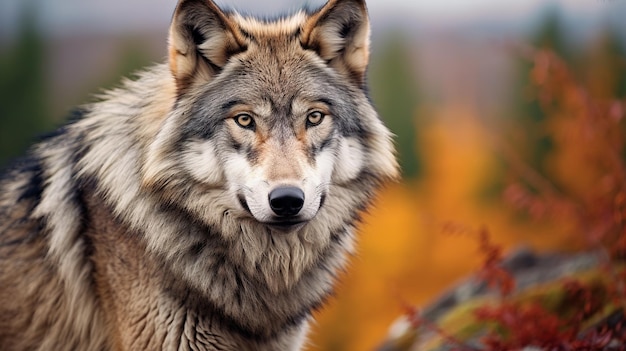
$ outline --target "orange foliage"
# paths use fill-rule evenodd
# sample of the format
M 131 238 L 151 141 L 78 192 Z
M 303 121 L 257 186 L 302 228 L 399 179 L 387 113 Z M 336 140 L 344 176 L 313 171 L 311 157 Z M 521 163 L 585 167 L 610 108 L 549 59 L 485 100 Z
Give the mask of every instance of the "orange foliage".
M 557 146 L 550 163 L 560 187 L 545 188 L 537 195 L 532 195 L 522 187 L 514 184 L 515 190 L 509 189 L 509 198 L 525 199 L 521 201 L 513 201 L 521 210 L 532 210 L 532 206 L 540 206 L 555 219 L 567 220 L 576 224 L 572 233 L 574 238 L 585 238 L 587 247 L 607 247 L 614 256 L 626 253 L 626 227 L 624 223 L 626 211 L 626 166 L 622 152 L 626 151 L 625 128 L 623 121 L 625 103 L 616 99 L 608 100 L 592 97 L 582 85 L 576 81 L 573 74 L 564 62 L 549 51 L 530 52 L 534 67 L 531 73 L 542 108 L 550 117 L 549 132 L 555 137 Z

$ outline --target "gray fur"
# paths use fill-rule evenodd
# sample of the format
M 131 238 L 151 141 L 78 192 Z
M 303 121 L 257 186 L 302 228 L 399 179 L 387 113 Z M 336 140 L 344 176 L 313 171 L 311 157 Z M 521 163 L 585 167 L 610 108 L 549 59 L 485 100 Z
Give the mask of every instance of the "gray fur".
M 0 179 L 0 350 L 107 350 L 111 349 L 300 350 L 313 310 L 320 307 L 331 291 L 337 273 L 343 269 L 354 244 L 354 232 L 359 213 L 367 207 L 377 187 L 398 174 L 389 133 L 370 104 L 360 78 L 364 73 L 369 31 L 364 3 L 357 0 L 333 0 L 316 12 L 268 22 L 222 12 L 213 3 L 200 0 L 180 0 L 170 31 L 170 64 L 157 65 L 83 109 L 82 116 L 33 148 L 30 155 Z M 302 187 L 307 197 L 297 218 L 300 224 L 279 229 L 266 201 L 268 190 L 284 185 Z M 233 117 L 242 109 L 253 115 L 257 130 L 237 127 Z M 311 110 L 324 111 L 325 117 L 317 127 L 305 123 Z M 350 28 L 334 39 L 342 13 L 350 14 Z M 349 52 L 337 51 L 338 45 L 353 49 Z

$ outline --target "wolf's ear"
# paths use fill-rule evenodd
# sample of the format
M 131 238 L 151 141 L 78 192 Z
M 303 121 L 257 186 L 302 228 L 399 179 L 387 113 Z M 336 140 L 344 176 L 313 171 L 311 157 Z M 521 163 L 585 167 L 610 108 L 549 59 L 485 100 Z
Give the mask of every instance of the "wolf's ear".
M 235 25 L 221 9 L 210 0 L 180 0 L 175 10 L 169 32 L 169 61 L 170 69 L 175 79 L 179 92 L 185 90 L 189 85 L 198 80 L 209 80 L 221 70 L 231 56 L 245 50 L 246 46 L 244 38 Z
M 360 86 L 364 85 L 367 66 L 369 59 L 369 45 L 370 27 L 365 0 L 330 0 L 321 9 L 311 15 L 303 28 L 301 39 L 303 47 L 316 51 L 318 55 L 328 62 L 331 66 L 348 75 L 354 82 Z

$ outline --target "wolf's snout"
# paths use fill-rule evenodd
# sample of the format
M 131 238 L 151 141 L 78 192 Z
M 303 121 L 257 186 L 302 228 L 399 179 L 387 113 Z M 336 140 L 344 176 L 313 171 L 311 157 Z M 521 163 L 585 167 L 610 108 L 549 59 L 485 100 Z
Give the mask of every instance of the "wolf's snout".
M 282 217 L 289 217 L 297 215 L 303 207 L 304 201 L 304 192 L 300 189 L 296 187 L 279 187 L 270 192 L 269 199 L 270 207 L 275 214 Z

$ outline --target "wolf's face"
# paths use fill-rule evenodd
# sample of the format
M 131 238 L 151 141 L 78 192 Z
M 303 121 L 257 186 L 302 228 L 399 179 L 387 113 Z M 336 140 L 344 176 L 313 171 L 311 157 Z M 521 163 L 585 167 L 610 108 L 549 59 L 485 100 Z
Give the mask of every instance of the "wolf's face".
M 194 179 L 209 188 L 222 187 L 227 190 L 233 210 L 238 210 L 241 216 L 248 216 L 277 230 L 288 231 L 298 228 L 315 217 L 328 194 L 330 183 L 341 184 L 353 180 L 363 171 L 365 152 L 358 138 L 365 138 L 365 130 L 360 127 L 361 117 L 357 115 L 357 103 L 350 95 L 356 93 L 319 59 L 302 48 L 299 41 L 286 39 L 279 43 L 265 42 L 251 44 L 248 48 L 249 52 L 240 55 L 237 60 L 227 65 L 221 75 L 193 98 L 194 107 L 185 121 L 181 155 L 184 167 Z M 281 57 L 271 53 L 285 51 Z M 275 47 L 279 44 L 289 49 Z
M 371 106 L 365 92 L 365 71 L 368 59 L 369 29 L 365 4 L 361 1 L 332 1 L 313 14 L 299 13 L 289 18 L 268 22 L 242 17 L 235 13 L 224 13 L 212 3 L 199 0 L 180 2 L 170 32 L 170 68 L 176 80 L 178 95 L 176 105 L 151 147 L 146 174 L 147 182 L 165 187 L 169 184 L 191 182 L 204 191 L 223 191 L 218 199 L 229 215 L 252 219 L 274 231 L 285 232 L 295 231 L 314 219 L 332 194 L 331 186 L 345 186 L 357 180 L 364 172 L 380 180 L 396 176 L 397 171 L 389 134 Z M 181 179 L 181 169 L 188 178 Z

